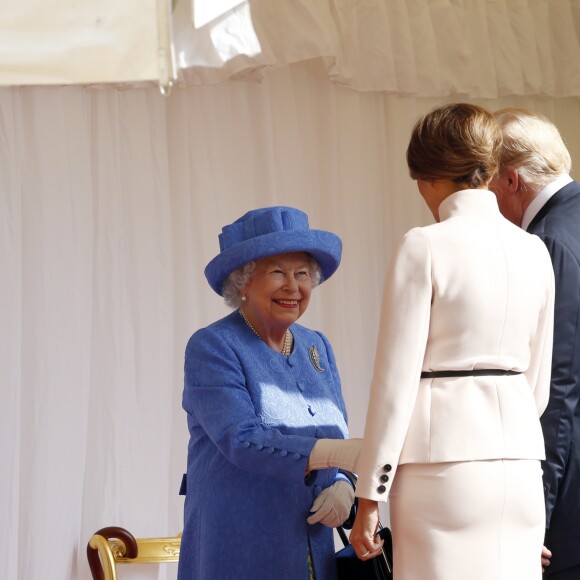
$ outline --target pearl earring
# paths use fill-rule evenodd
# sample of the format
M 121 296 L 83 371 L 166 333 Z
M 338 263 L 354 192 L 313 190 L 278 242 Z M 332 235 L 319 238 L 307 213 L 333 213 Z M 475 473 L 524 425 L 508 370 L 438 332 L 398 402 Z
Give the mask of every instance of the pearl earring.
M 244 303 L 246 300 L 246 296 L 244 295 L 242 295 L 241 299 Z

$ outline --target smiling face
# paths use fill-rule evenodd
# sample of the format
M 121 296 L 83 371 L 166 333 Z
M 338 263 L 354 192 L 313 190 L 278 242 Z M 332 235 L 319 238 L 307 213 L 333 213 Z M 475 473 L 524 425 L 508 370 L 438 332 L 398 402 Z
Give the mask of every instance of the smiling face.
M 302 252 L 297 252 L 262 258 L 255 261 L 256 267 L 248 284 L 241 293 L 247 298 L 243 304 L 244 312 L 260 335 L 283 332 L 303 314 L 308 306 L 312 288 L 311 268 L 308 255 Z

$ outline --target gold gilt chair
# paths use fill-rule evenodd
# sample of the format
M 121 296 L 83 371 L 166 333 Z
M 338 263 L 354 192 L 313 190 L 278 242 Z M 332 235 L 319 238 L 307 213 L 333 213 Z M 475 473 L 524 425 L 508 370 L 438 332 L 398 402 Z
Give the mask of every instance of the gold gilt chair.
M 133 535 L 125 529 L 120 527 L 107 527 L 101 529 L 92 535 L 87 545 L 87 556 L 93 580 L 117 580 L 117 565 L 132 563 L 169 563 L 178 561 L 181 542 L 181 534 L 175 537 L 149 538 L 135 539 Z

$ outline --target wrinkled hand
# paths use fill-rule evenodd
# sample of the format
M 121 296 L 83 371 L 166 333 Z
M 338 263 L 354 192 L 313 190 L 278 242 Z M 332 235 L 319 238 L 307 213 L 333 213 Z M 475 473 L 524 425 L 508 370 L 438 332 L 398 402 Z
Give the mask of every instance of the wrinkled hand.
M 323 469 L 331 467 L 341 468 L 351 472 L 356 473 L 356 468 L 362 444 L 362 439 L 358 438 L 350 439 L 321 439 L 317 440 L 311 452 L 307 468 L 307 471 Z
M 351 484 L 347 481 L 339 480 L 329 487 L 323 490 L 315 500 L 310 510 L 312 515 L 307 518 L 307 522 L 310 524 L 320 523 L 329 527 L 336 527 L 342 524 L 348 518 L 352 506 L 354 502 L 354 490 Z
M 546 567 L 550 565 L 550 559 L 552 555 L 551 551 L 543 545 L 541 555 L 542 572 L 544 572 Z

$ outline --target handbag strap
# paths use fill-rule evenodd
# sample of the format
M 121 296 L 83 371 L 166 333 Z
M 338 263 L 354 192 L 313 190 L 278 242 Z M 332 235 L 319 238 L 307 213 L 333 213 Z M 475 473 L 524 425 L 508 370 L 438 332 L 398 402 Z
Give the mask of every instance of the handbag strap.
M 343 543 L 344 547 L 348 546 L 350 542 L 349 541 L 348 537 L 342 526 L 338 526 L 336 529 L 338 534 L 341 539 Z

